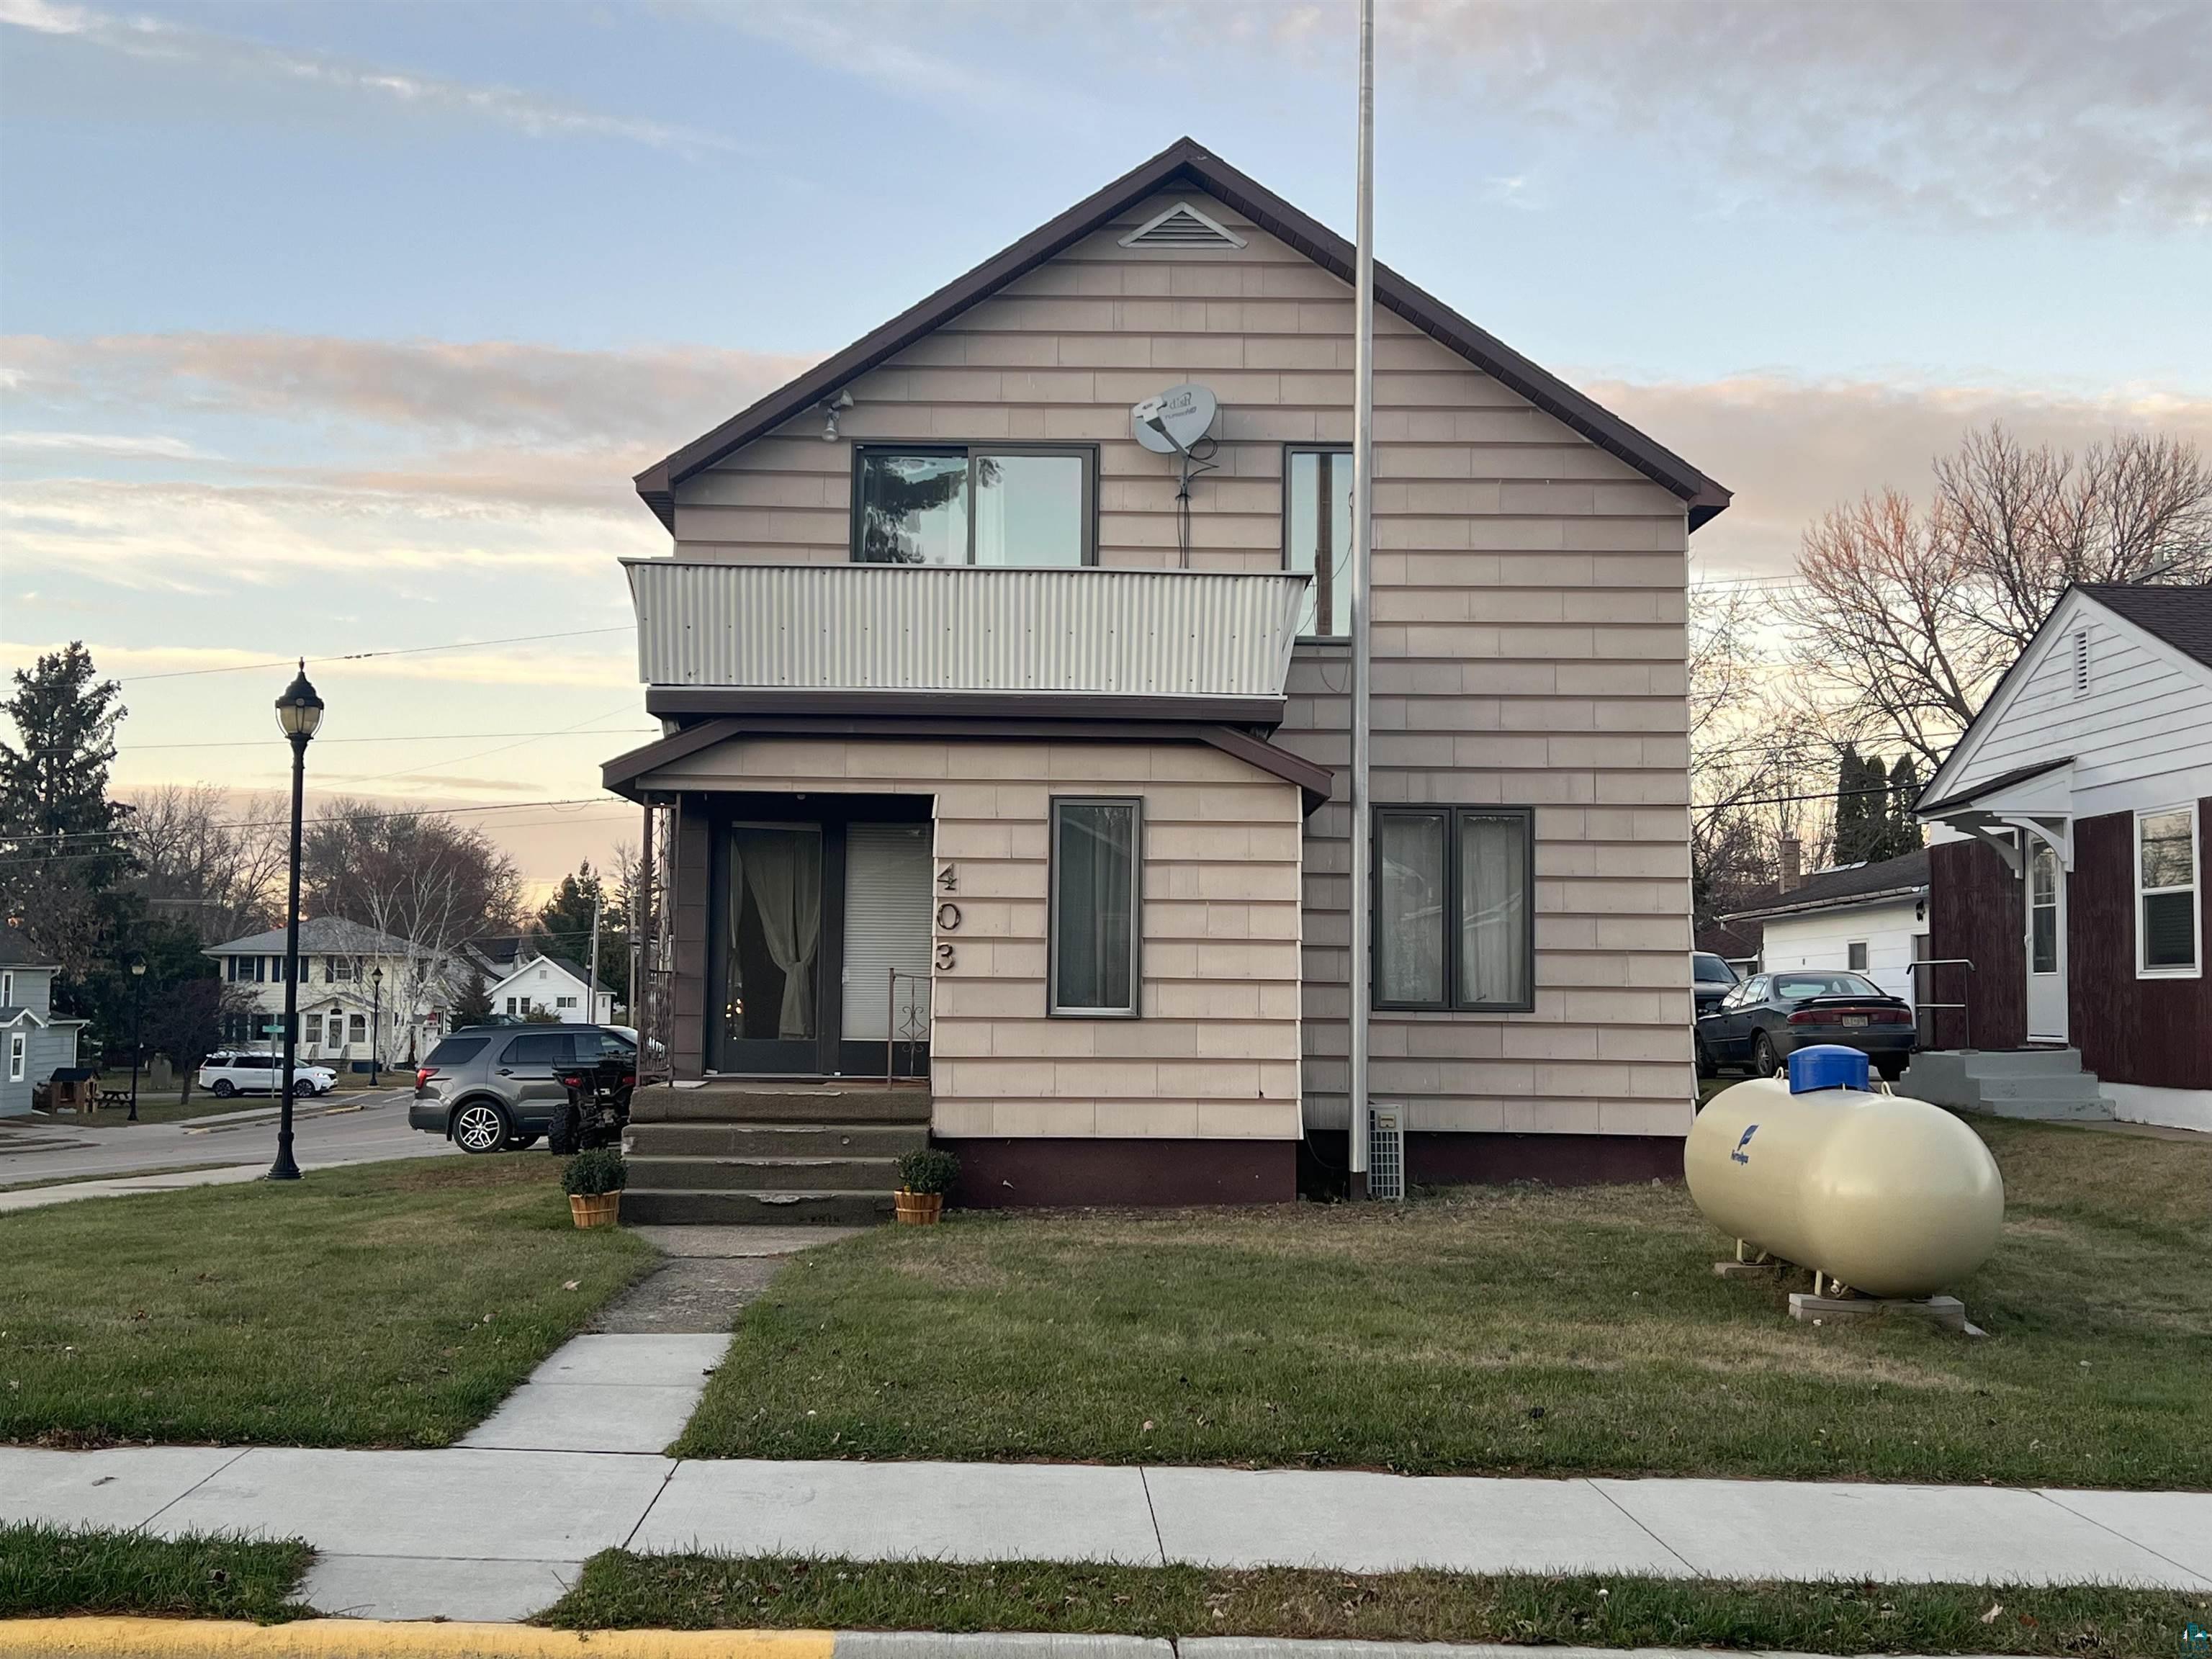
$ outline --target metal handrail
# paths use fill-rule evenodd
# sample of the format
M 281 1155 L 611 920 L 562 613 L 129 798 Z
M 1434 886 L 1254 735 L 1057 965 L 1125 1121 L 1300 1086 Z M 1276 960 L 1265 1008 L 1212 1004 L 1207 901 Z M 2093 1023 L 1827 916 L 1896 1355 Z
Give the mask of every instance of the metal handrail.
M 1918 1026 L 1918 1013 L 1924 1009 L 1931 1013 L 1943 1010 L 1954 1009 L 1961 1013 L 1962 1032 L 1961 1049 L 1971 1049 L 1971 1014 L 1968 1002 L 1944 1003 L 1923 1002 L 1920 998 L 1920 983 L 1917 979 L 1914 982 L 1915 994 L 1916 1038 Z M 1917 959 L 1906 964 L 1906 972 L 1912 973 L 1923 969 L 1947 966 L 1964 966 L 1970 974 L 1978 971 L 1971 958 L 1927 958 Z M 1935 1033 L 1935 1021 L 1930 1020 L 1930 1033 Z
M 898 1018 L 897 985 L 903 979 L 918 988 L 931 985 L 933 975 L 927 972 L 904 971 L 895 969 L 887 969 L 886 1050 L 884 1079 L 887 1088 L 895 1082 L 895 1049 L 902 1040 L 908 1047 L 908 1076 L 913 1076 L 921 1045 L 927 1041 L 928 1018 L 921 1012 L 921 1000 L 910 992 L 908 1001 L 906 1017 L 903 1025 Z

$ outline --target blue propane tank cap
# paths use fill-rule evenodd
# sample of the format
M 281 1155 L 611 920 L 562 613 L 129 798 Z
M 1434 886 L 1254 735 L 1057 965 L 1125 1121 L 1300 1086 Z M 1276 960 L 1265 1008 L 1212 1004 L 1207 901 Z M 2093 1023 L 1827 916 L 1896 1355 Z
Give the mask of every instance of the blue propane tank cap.
M 1860 1050 L 1838 1044 L 1820 1044 L 1798 1049 L 1788 1056 L 1787 1068 L 1790 1090 L 1793 1095 L 1837 1088 L 1868 1091 L 1869 1080 L 1869 1058 Z

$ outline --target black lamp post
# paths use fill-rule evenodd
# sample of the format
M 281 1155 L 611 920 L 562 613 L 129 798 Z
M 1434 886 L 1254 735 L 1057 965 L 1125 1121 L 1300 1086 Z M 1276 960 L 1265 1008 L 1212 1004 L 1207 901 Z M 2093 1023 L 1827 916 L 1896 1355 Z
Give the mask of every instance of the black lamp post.
M 371 977 L 373 991 L 373 1012 L 370 1036 L 372 1049 L 372 1089 L 380 1087 L 380 990 L 382 973 L 380 966 L 372 969 Z
M 138 1122 L 137 1097 L 142 1049 L 143 1012 L 143 988 L 146 968 L 143 959 L 131 963 L 130 972 L 133 980 L 134 1001 L 133 1014 L 133 1060 L 129 1112 L 126 1121 Z
M 305 753 L 318 729 L 325 707 L 305 674 L 302 658 L 296 678 L 275 703 L 281 726 L 293 750 L 289 855 L 287 913 L 283 1063 L 279 1085 L 281 1100 L 277 1151 L 267 1178 L 275 1181 L 298 1180 L 301 1175 L 294 1158 L 293 1116 L 299 975 L 299 920 Z

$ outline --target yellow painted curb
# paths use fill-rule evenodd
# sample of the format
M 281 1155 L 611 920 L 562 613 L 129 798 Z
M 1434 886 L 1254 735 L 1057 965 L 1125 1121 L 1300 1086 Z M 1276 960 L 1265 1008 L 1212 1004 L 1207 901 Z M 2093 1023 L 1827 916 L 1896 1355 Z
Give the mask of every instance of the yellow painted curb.
M 589 1656 L 589 1659 L 833 1659 L 834 1632 L 810 1631 L 621 1631 L 566 1632 L 498 1624 L 317 1620 L 268 1626 L 237 1622 L 124 1618 L 0 1620 L 0 1659 L 558 1659 L 564 1656 Z

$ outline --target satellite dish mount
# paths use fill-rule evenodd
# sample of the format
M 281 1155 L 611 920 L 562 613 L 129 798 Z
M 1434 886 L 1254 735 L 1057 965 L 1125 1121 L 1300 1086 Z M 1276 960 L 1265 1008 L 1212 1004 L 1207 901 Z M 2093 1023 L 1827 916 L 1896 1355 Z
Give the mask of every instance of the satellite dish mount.
M 1133 435 L 1147 451 L 1179 457 L 1180 472 L 1178 493 L 1179 544 L 1182 568 L 1188 568 L 1190 562 L 1190 485 L 1193 478 L 1216 469 L 1212 459 L 1218 446 L 1211 434 L 1218 416 L 1218 402 L 1209 388 L 1195 383 L 1177 386 L 1134 405 L 1130 414 Z

